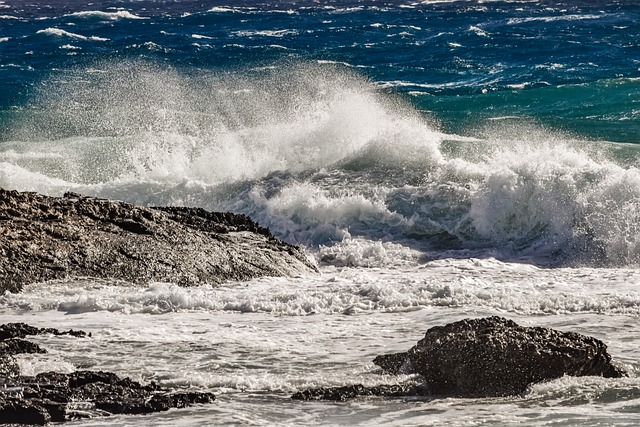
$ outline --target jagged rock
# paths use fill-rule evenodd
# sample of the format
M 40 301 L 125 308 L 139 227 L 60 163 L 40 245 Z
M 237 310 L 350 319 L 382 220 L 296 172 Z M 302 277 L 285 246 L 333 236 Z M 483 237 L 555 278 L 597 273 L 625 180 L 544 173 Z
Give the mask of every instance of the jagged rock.
M 400 374 L 408 374 L 413 372 L 413 368 L 408 357 L 407 352 L 402 352 L 400 353 L 396 353 L 378 356 L 374 359 L 374 363 L 380 367 L 381 367 L 384 372 L 395 375 Z
M 43 407 L 29 401 L 14 399 L 9 399 L 7 400 L 0 398 L 0 424 L 12 424 L 35 425 L 44 425 L 52 421 L 48 411 Z
M 413 383 L 405 384 L 381 385 L 371 387 L 367 387 L 360 384 L 338 387 L 309 389 L 293 394 L 291 399 L 298 400 L 306 400 L 304 401 L 317 400 L 344 401 L 351 398 L 372 396 L 381 397 L 425 396 L 429 394 L 421 384 Z
M 597 339 L 580 334 L 539 327 L 522 327 L 511 321 L 498 316 L 478 319 L 468 319 L 429 329 L 424 338 L 408 351 L 378 356 L 373 360 L 386 374 L 419 374 L 416 380 L 402 384 L 382 385 L 371 387 L 357 385 L 340 387 L 309 389 L 294 394 L 291 398 L 301 400 L 342 400 L 362 396 L 397 397 L 495 397 L 522 394 L 532 384 L 565 376 L 600 376 L 614 378 L 626 376 L 625 372 L 613 365 L 604 343 Z
M 46 350 L 42 349 L 37 344 L 21 339 L 29 335 L 47 334 L 60 335 L 70 335 L 78 337 L 86 336 L 85 331 L 60 331 L 54 328 L 38 328 L 22 323 L 9 323 L 0 325 L 0 384 L 3 377 L 15 377 L 19 375 L 19 368 L 15 360 L 12 356 L 17 354 L 38 353 L 46 353 Z
M 83 337 L 87 335 L 84 331 L 76 331 L 72 330 L 66 331 L 60 331 L 54 328 L 39 328 L 28 325 L 24 323 L 9 323 L 7 324 L 0 325 L 0 341 L 12 338 L 24 338 L 30 335 L 48 334 L 59 335 L 69 335 L 77 337 Z
M 261 276 L 297 275 L 317 270 L 300 249 L 274 238 L 269 231 L 242 215 L 208 212 L 202 209 L 173 207 L 161 208 L 146 208 L 128 203 L 87 197 L 69 193 L 60 198 L 0 189 L 0 235 L 5 236 L 0 241 L 0 291 L 18 291 L 27 283 L 77 277 L 101 277 L 137 283 L 164 281 L 181 285 L 216 284 L 231 280 L 245 280 Z
M 0 341 L 0 355 L 5 355 L 12 356 L 18 354 L 31 354 L 38 353 L 42 354 L 47 352 L 36 344 L 22 339 L 14 338 Z
M 128 378 L 120 378 L 114 373 L 98 371 L 77 371 L 70 374 L 55 373 L 51 372 L 40 374 L 35 377 L 21 377 L 20 381 L 24 384 L 22 394 L 24 398 L 32 402 L 36 402 L 48 409 L 42 402 L 55 403 L 54 412 L 49 411 L 52 421 L 62 421 L 75 416 L 75 406 L 68 403 L 84 402 L 87 407 L 95 412 L 107 415 L 112 414 L 143 414 L 167 410 L 171 408 L 178 408 L 201 403 L 211 403 L 216 399 L 212 393 L 173 393 L 161 388 L 154 383 L 143 385 Z
M 52 422 L 61 422 L 73 419 L 120 414 L 143 414 L 188 406 L 213 402 L 215 397 L 212 393 L 202 392 L 181 392 L 175 393 L 160 387 L 154 383 L 143 385 L 129 378 L 121 378 L 112 372 L 94 371 L 78 371 L 68 374 L 52 372 L 41 373 L 34 377 L 20 376 L 18 368 L 12 356 L 21 353 L 42 353 L 46 351 L 34 344 L 17 337 L 23 337 L 27 335 L 47 334 L 60 335 L 67 334 L 79 337 L 88 336 L 82 331 L 59 331 L 53 328 L 37 328 L 21 323 L 0 325 L 0 388 L 0 424 L 17 424 L 42 425 Z
M 424 338 L 407 352 L 377 357 L 374 362 L 389 373 L 416 373 L 423 376 L 426 387 L 432 395 L 466 397 L 488 397 L 513 395 L 523 393 L 532 384 L 565 376 L 598 376 L 618 378 L 626 374 L 612 364 L 605 344 L 598 339 L 571 332 L 564 332 L 542 327 L 522 327 L 511 321 L 498 316 L 478 319 L 468 319 L 429 329 Z
M 15 377 L 20 374 L 19 367 L 16 362 L 14 358 L 8 354 L 2 354 L 0 351 L 0 385 L 4 379 L 11 377 Z

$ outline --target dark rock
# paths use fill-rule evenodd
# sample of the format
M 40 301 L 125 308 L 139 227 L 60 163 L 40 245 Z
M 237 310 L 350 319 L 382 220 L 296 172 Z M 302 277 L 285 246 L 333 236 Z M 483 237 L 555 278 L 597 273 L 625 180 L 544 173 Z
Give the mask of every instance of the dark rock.
M 69 374 L 49 372 L 40 374 L 35 377 L 22 377 L 12 380 L 14 384 L 23 385 L 22 396 L 26 402 L 45 408 L 54 422 L 77 418 L 116 414 L 145 414 L 190 406 L 195 404 L 210 403 L 216 399 L 212 393 L 172 393 L 168 390 L 160 388 L 154 383 L 143 385 L 128 378 L 121 378 L 114 373 L 99 371 L 77 371 Z M 77 402 L 84 402 L 87 407 L 80 411 L 75 408 Z
M 12 356 L 21 353 L 41 353 L 46 352 L 35 344 L 16 337 L 23 337 L 27 335 L 46 334 L 60 335 L 69 334 L 78 337 L 88 336 L 82 331 L 61 331 L 51 328 L 37 328 L 21 323 L 15 323 L 0 326 L 0 337 L 4 337 L 0 342 L 0 424 L 18 424 L 43 425 L 48 423 L 116 414 L 144 414 L 212 402 L 216 399 L 212 393 L 189 392 L 175 393 L 160 387 L 154 383 L 144 385 L 129 378 L 121 378 L 112 372 L 94 371 L 78 371 L 68 374 L 52 372 L 41 373 L 34 377 L 20 376 L 18 368 Z
M 0 355 L 12 356 L 18 354 L 31 354 L 38 353 L 42 354 L 47 352 L 36 344 L 22 339 L 12 338 L 14 339 L 8 339 L 0 342 Z
M 408 383 L 365 387 L 361 385 L 327 388 L 308 389 L 294 394 L 291 398 L 299 400 L 341 400 L 362 396 L 395 397 L 495 397 L 522 394 L 532 384 L 565 376 L 599 376 L 617 379 L 627 375 L 624 371 L 612 364 L 604 343 L 597 339 L 580 334 L 539 327 L 522 327 L 511 321 L 498 316 L 478 319 L 468 319 L 429 329 L 424 338 L 408 351 L 378 356 L 373 360 L 386 374 L 420 374 L 417 379 Z
M 210 212 L 200 208 L 178 207 L 154 207 L 154 209 L 160 210 L 168 214 L 171 219 L 191 227 L 196 230 L 203 230 L 214 233 L 225 233 L 247 231 L 265 236 L 269 238 L 273 238 L 271 232 L 266 228 L 260 226 L 245 215 L 234 214 L 226 212 Z
M 0 325 L 0 340 L 5 340 L 11 338 L 24 338 L 29 335 L 37 335 L 41 329 L 22 323 L 10 323 L 6 324 Z
M 5 236 L 0 241 L 0 291 L 18 291 L 27 283 L 77 277 L 101 277 L 137 283 L 164 281 L 186 286 L 202 284 L 216 284 L 231 280 L 244 280 L 267 275 L 273 276 L 294 275 L 317 270 L 300 249 L 274 238 L 269 231 L 242 215 L 208 212 L 202 209 L 177 207 L 147 208 L 123 202 L 86 197 L 71 193 L 59 198 L 0 189 L 0 235 Z
M 384 355 L 380 355 L 375 358 L 374 362 L 377 366 L 381 367 L 384 372 L 390 374 L 396 375 L 401 374 L 406 374 L 413 373 L 413 370 L 406 352 L 402 352 L 400 353 L 396 353 Z
M 0 354 L 0 383 L 8 377 L 14 377 L 19 375 L 20 373 L 19 367 L 13 357 L 9 355 Z
M 158 394 L 136 398 L 128 398 L 124 399 L 115 397 L 111 397 L 96 400 L 96 408 L 103 410 L 112 414 L 145 414 L 155 412 L 165 411 L 174 408 L 182 408 L 198 404 L 205 404 L 215 402 L 215 396 L 211 393 L 192 393 Z
M 7 400 L 0 400 L 0 424 L 12 424 L 35 425 L 44 425 L 52 421 L 48 411 L 40 405 L 28 401 L 13 399 L 9 399 Z
M 317 400 L 344 401 L 351 398 L 360 397 L 369 397 L 373 396 L 380 397 L 395 397 L 418 396 L 424 396 L 428 395 L 427 390 L 420 384 L 412 383 L 406 384 L 381 385 L 370 387 L 366 387 L 361 384 L 337 387 L 310 389 L 295 393 L 291 398 L 295 400 L 306 400 L 304 401 Z
M 69 335 L 77 337 L 83 337 L 87 334 L 83 331 L 76 331 L 72 330 L 66 331 L 60 331 L 54 328 L 39 328 L 28 325 L 24 323 L 9 323 L 7 324 L 0 325 L 0 340 L 5 340 L 11 338 L 24 338 L 27 336 L 31 336 L 43 334 L 62 335 Z
M 532 384 L 565 376 L 599 376 L 617 378 L 625 375 L 623 371 L 612 364 L 605 344 L 594 338 L 571 332 L 563 332 L 543 327 L 523 327 L 499 316 L 479 319 L 469 319 L 429 329 L 423 339 L 405 353 L 377 357 L 374 362 L 388 372 L 416 373 L 423 376 L 427 388 L 432 395 L 467 397 L 486 397 L 522 394 Z
M 62 331 L 52 328 L 38 328 L 22 323 L 11 323 L 0 325 L 0 383 L 2 383 L 2 379 L 8 377 L 16 377 L 20 374 L 18 365 L 12 356 L 18 354 L 46 353 L 46 350 L 42 349 L 37 344 L 21 339 L 29 335 L 47 334 L 60 335 L 70 335 L 78 337 L 86 336 L 86 333 L 82 331 Z

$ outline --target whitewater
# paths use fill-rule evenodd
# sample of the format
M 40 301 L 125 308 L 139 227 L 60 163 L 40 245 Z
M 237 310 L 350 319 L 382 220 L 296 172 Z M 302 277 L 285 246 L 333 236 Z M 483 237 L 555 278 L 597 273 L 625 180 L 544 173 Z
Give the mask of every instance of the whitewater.
M 589 2 L 449 1 L 334 1 L 321 5 L 311 2 L 197 2 L 133 1 L 29 5 L 7 0 L 0 4 L 0 176 L 1 188 L 59 196 L 68 191 L 152 206 L 188 206 L 247 214 L 285 241 L 301 246 L 319 267 L 319 274 L 186 288 L 170 283 L 134 284 L 91 278 L 28 285 L 21 293 L 0 295 L 0 321 L 90 331 L 93 338 L 34 337 L 50 354 L 19 357 L 25 375 L 52 370 L 99 369 L 172 388 L 213 391 L 216 403 L 158 414 L 75 421 L 68 425 L 459 425 L 637 425 L 640 412 L 640 325 L 640 126 L 639 5 L 615 0 L 592 6 Z M 590 335 L 605 341 L 614 360 L 631 373 L 628 379 L 564 378 L 532 386 L 523 396 L 494 399 L 358 399 L 346 402 L 298 402 L 289 397 L 304 388 L 400 382 L 403 378 L 380 375 L 371 361 L 377 355 L 407 350 L 432 326 L 488 314 L 504 316 L 526 326 L 543 326 Z

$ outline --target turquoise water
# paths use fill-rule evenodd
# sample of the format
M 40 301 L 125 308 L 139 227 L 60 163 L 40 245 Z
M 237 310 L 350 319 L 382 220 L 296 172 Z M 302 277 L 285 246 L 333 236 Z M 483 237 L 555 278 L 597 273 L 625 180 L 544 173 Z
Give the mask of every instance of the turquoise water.
M 514 115 L 590 138 L 637 144 L 640 64 L 640 6 L 634 1 L 563 2 L 473 1 L 396 1 L 270 2 L 120 1 L 89 3 L 81 1 L 28 3 L 6 0 L 0 10 L 0 76 L 3 86 L 0 102 L 5 122 L 16 109 L 21 110 L 33 104 L 33 91 L 55 71 L 80 67 L 91 68 L 97 62 L 139 59 L 186 71 L 206 70 L 212 73 L 235 73 L 259 66 L 285 67 L 289 61 L 335 61 L 356 72 L 386 92 L 400 94 L 420 110 L 439 121 L 445 130 L 457 133 L 472 133 L 488 119 Z

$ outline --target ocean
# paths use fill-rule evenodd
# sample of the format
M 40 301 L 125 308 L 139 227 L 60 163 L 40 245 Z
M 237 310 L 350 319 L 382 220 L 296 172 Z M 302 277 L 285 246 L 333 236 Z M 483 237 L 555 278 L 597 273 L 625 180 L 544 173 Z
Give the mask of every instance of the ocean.
M 147 416 L 123 416 L 69 422 L 71 426 L 339 425 L 564 426 L 639 425 L 640 419 L 640 3 L 629 0 L 467 0 L 200 1 L 192 0 L 32 1 L 2 0 L 0 6 L 0 188 L 58 196 L 67 191 L 152 206 L 179 205 L 247 214 L 285 241 L 302 246 L 319 267 L 319 274 L 186 288 L 168 282 L 137 286 L 113 280 L 88 278 L 27 286 L 22 293 L 0 295 L 0 321 L 90 331 L 93 338 L 35 337 L 50 354 L 19 358 L 26 375 L 49 370 L 102 369 L 172 388 L 213 391 L 216 403 Z M 614 360 L 630 372 L 629 379 L 565 378 L 534 385 L 522 396 L 486 399 L 357 399 L 345 402 L 300 402 L 289 399 L 293 393 L 309 387 L 394 383 L 406 378 L 380 375 L 371 361 L 376 355 L 406 350 L 422 338 L 427 328 L 466 318 L 501 315 L 525 326 L 543 326 L 590 335 L 605 341 Z

